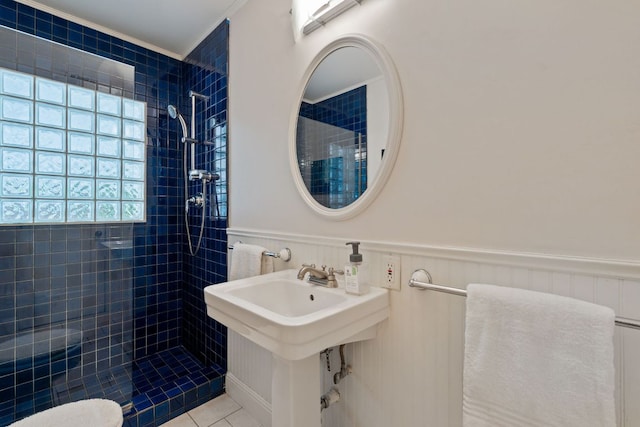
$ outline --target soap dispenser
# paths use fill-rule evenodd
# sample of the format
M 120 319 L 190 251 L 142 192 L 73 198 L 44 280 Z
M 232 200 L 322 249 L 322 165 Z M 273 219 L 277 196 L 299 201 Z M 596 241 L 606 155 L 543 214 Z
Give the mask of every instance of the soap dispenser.
M 366 268 L 363 264 L 363 256 L 359 252 L 359 248 L 360 242 L 349 242 L 345 245 L 352 245 L 352 252 L 349 257 L 349 264 L 345 266 L 345 291 L 351 294 L 360 295 L 369 291 L 368 275 L 367 274 Z

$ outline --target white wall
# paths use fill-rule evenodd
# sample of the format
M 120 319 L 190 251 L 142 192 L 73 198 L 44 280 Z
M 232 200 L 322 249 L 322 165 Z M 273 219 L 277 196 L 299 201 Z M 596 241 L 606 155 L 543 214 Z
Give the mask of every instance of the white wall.
M 462 286 L 470 281 L 493 280 L 501 284 L 531 286 L 560 293 L 575 291 L 574 277 L 588 277 L 591 299 L 617 306 L 637 300 L 640 274 L 640 176 L 637 165 L 640 158 L 640 57 L 636 52 L 640 33 L 640 9 L 634 0 L 607 2 L 587 0 L 505 2 L 498 0 L 368 0 L 295 44 L 290 27 L 290 0 L 253 0 L 230 17 L 229 144 L 230 226 L 232 230 L 254 229 L 256 237 L 271 232 L 280 237 L 269 244 L 293 244 L 304 236 L 310 246 L 328 236 L 336 246 L 323 252 L 304 249 L 302 254 L 316 259 L 294 258 L 294 262 L 341 262 L 343 250 L 335 242 L 353 239 L 399 246 L 405 269 L 413 246 L 442 248 L 434 260 L 442 269 L 441 279 Z M 299 80 L 316 53 L 336 36 L 355 32 L 368 35 L 385 46 L 398 68 L 404 94 L 405 123 L 402 144 L 395 169 L 381 194 L 363 214 L 335 223 L 320 217 L 304 204 L 295 187 L 288 162 L 290 122 L 304 84 Z M 371 343 L 349 347 L 362 369 L 344 401 L 344 413 L 328 426 L 428 425 L 458 426 L 462 309 L 444 296 L 422 297 L 422 303 L 408 289 L 392 297 L 392 320 L 385 335 Z M 534 270 L 500 270 L 500 263 L 483 257 L 483 248 L 537 261 Z M 621 374 L 618 393 L 625 390 L 625 399 L 639 399 L 640 376 L 631 363 Z M 606 274 L 584 272 L 562 263 L 567 258 L 587 258 L 585 265 L 605 265 Z M 423 355 L 430 360 L 416 375 L 393 376 L 398 366 L 418 366 Z M 639 425 L 640 418 L 619 402 L 620 425 Z M 457 253 L 444 248 L 472 248 L 471 265 L 456 265 Z M 640 343 L 619 347 L 619 353 L 640 354 Z M 640 310 L 626 308 L 626 316 L 640 318 Z M 417 329 L 412 315 L 428 325 Z M 383 422 L 402 418 L 404 425 Z M 431 260 L 423 254 L 418 265 Z M 517 280 L 524 273 L 527 283 Z M 546 255 L 528 258 L 530 253 Z M 252 241 L 250 232 L 243 240 Z
M 640 191 L 637 168 L 640 153 L 640 57 L 637 53 L 637 41 L 640 37 L 640 14 L 636 0 L 605 2 L 587 0 L 507 2 L 503 1 L 369 0 L 294 44 L 290 22 L 290 0 L 250 1 L 230 19 L 230 226 L 358 238 L 630 260 L 640 259 L 640 234 Z M 369 35 L 385 46 L 396 64 L 403 87 L 405 103 L 404 135 L 397 165 L 383 192 L 363 215 L 335 224 L 312 214 L 295 189 L 288 164 L 289 121 L 302 89 L 300 78 L 316 52 L 338 35 L 353 32 Z

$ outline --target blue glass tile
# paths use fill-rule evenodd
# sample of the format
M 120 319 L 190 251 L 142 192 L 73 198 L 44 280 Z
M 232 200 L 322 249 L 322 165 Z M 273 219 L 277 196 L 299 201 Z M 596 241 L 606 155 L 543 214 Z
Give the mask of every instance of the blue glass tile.
M 168 417 L 169 413 L 169 402 L 168 400 L 158 405 L 155 408 L 155 417 L 157 418 Z
M 191 379 L 193 383 L 199 386 L 208 382 L 208 379 L 201 373 L 199 372 L 191 376 Z
M 109 42 L 108 41 L 98 40 L 97 44 L 98 54 L 102 56 L 109 56 L 109 54 L 111 50 L 111 46 Z
M 77 31 L 75 31 L 70 28 L 68 32 L 69 36 L 69 42 L 70 42 L 77 46 L 81 46 L 83 37 L 81 32 Z
M 141 427 L 146 427 L 154 425 L 154 411 L 153 409 L 149 409 L 145 411 L 138 414 L 137 419 L 138 417 L 138 426 Z
M 184 409 L 185 405 L 184 396 L 185 395 L 181 394 L 169 400 L 170 408 L 170 413 L 172 417 L 176 416 L 186 411 Z
M 35 26 L 35 17 L 33 13 L 33 9 L 25 7 L 19 7 L 18 14 L 18 21 L 17 19 L 18 28 L 25 32 L 30 30 L 33 31 Z
M 14 28 L 16 21 L 17 14 L 16 10 L 15 5 L 11 4 L 4 4 L 8 2 L 7 0 L 0 3 L 0 21 L 4 21 L 3 24 L 10 28 Z
M 137 411 L 141 411 L 152 406 L 152 402 L 150 401 L 146 395 L 142 394 L 133 397 L 132 402 L 134 406 Z
M 191 389 L 185 393 L 185 410 L 188 411 L 198 406 L 198 401 L 197 390 L 195 389 Z
M 190 390 L 194 388 L 195 388 L 195 384 L 188 378 L 184 377 L 175 382 L 180 388 L 181 390 L 186 391 Z
M 181 389 L 179 387 L 175 386 L 165 391 L 165 394 L 170 398 L 172 398 L 178 395 L 183 393 Z
M 162 392 L 159 393 L 149 397 L 151 401 L 154 405 L 160 404 L 158 403 L 164 402 L 168 400 L 168 397 Z
M 90 37 L 97 38 L 97 34 L 98 34 L 97 30 L 91 28 L 85 27 L 83 27 L 83 31 L 85 35 L 86 36 Z

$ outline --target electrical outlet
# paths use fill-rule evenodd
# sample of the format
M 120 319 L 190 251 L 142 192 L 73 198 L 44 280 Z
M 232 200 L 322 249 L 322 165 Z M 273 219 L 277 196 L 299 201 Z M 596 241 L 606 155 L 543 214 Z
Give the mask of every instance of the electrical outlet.
M 383 277 L 382 286 L 386 288 L 400 291 L 400 256 L 392 254 L 387 255 L 383 256 Z

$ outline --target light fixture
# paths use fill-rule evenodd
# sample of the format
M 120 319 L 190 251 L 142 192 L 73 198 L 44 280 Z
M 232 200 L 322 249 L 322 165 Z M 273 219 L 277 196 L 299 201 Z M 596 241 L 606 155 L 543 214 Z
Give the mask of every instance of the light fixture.
M 305 36 L 318 28 L 324 25 L 332 19 L 336 17 L 352 7 L 362 2 L 362 0 L 322 0 L 321 4 L 308 14 L 308 20 L 302 25 L 302 32 Z

